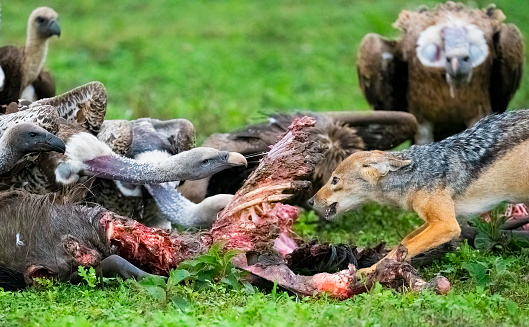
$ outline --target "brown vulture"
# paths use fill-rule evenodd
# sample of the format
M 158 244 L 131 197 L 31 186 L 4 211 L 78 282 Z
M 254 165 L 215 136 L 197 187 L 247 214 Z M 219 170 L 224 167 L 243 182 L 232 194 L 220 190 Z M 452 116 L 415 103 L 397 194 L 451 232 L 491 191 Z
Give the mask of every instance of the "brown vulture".
M 235 151 L 245 155 L 248 161 L 248 167 L 236 167 L 222 171 L 209 178 L 195 181 L 186 181 L 178 188 L 184 196 L 194 202 L 201 202 L 204 198 L 217 194 L 234 194 L 241 186 L 246 178 L 258 165 L 259 161 L 270 148 L 288 128 L 294 118 L 302 116 L 306 114 L 316 119 L 316 125 L 310 129 L 310 137 L 321 142 L 325 150 L 323 151 L 324 159 L 316 165 L 315 170 L 308 178 L 312 183 L 312 192 L 316 191 L 327 182 L 332 172 L 341 161 L 355 151 L 380 149 L 388 150 L 412 138 L 416 131 L 417 123 L 413 115 L 403 112 L 343 112 L 331 112 L 284 114 L 275 115 L 270 117 L 268 123 L 254 125 L 231 133 L 219 134 L 213 134 L 204 141 L 203 145 L 229 151 Z M 307 195 L 293 201 L 303 206 L 305 201 L 311 195 Z
M 363 38 L 358 52 L 357 67 L 360 86 L 368 102 L 377 110 L 398 110 L 410 112 L 416 116 L 419 126 L 414 142 L 421 144 L 439 140 L 463 130 L 488 114 L 504 112 L 520 83 L 524 58 L 524 45 L 521 33 L 516 26 L 504 23 L 505 15 L 493 6 L 483 9 L 470 9 L 459 3 L 448 2 L 430 10 L 402 11 L 394 25 L 403 33 L 399 40 L 389 40 L 371 32 Z
M 55 96 L 55 82 L 49 73 L 43 69 L 48 49 L 48 41 L 53 35 L 60 36 L 61 31 L 57 21 L 58 15 L 53 9 L 46 7 L 39 7 L 32 12 L 28 20 L 26 44 L 24 48 L 20 48 L 13 46 L 5 46 L 0 48 L 0 67 L 3 72 L 3 77 L 0 73 L 0 105 L 7 105 L 12 102 L 16 102 L 21 98 L 33 101 L 39 99 L 51 97 Z

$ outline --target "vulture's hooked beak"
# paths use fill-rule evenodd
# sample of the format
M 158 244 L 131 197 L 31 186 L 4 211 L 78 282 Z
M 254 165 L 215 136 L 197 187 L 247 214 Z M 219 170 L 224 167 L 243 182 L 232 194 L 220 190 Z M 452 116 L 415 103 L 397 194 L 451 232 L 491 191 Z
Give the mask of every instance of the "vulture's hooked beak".
M 235 152 L 229 152 L 228 155 L 227 161 L 230 165 L 235 166 L 240 166 L 245 165 L 243 166 L 247 167 L 247 161 L 245 157 L 239 153 Z
M 452 89 L 468 84 L 471 80 L 473 67 L 470 55 L 470 45 L 466 28 L 462 26 L 448 26 L 443 29 L 444 45 L 446 57 L 445 67 L 447 80 Z
M 60 153 L 64 153 L 66 148 L 64 143 L 61 139 L 54 135 L 50 133 L 47 134 L 46 137 L 45 145 L 51 149 L 49 150 L 55 151 Z
M 467 84 L 470 82 L 472 75 L 472 64 L 469 55 L 463 55 L 461 56 L 455 56 L 447 57 L 446 69 L 449 81 L 449 82 L 453 83 L 455 87 Z
M 49 33 L 50 37 L 54 35 L 60 37 L 61 33 L 61 30 L 59 25 L 57 21 L 55 20 L 50 20 L 47 29 Z

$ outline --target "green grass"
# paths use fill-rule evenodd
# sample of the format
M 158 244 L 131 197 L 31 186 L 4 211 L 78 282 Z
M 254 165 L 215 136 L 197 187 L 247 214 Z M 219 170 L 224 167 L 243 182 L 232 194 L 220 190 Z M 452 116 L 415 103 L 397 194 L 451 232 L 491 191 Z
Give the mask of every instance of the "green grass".
M 367 110 L 368 106 L 359 89 L 354 65 L 357 47 L 363 35 L 372 31 L 388 36 L 398 35 L 391 25 L 402 8 L 413 9 L 422 4 L 432 5 L 434 1 L 381 0 L 377 1 L 278 1 L 139 1 L 54 0 L 50 1 L 3 0 L 0 43 L 23 45 L 25 38 L 26 21 L 31 10 L 40 5 L 49 5 L 59 13 L 63 36 L 51 40 L 46 66 L 55 74 L 59 93 L 93 80 L 99 80 L 106 85 L 109 97 L 108 118 L 132 119 L 144 116 L 159 118 L 188 118 L 195 126 L 199 140 L 212 133 L 228 131 L 259 120 L 268 112 L 307 109 L 316 110 Z M 441 271 L 452 282 L 453 290 L 447 295 L 400 293 L 379 289 L 343 302 L 327 299 L 297 299 L 280 292 L 234 291 L 218 284 L 205 291 L 197 291 L 185 286 L 176 287 L 174 292 L 188 298 L 190 305 L 182 307 L 171 302 L 154 298 L 134 281 L 113 281 L 103 289 L 63 284 L 13 293 L 0 291 L 0 325 L 112 326 L 135 325 L 303 326 L 453 325 L 529 325 L 528 253 L 487 255 L 466 248 L 421 271 L 428 278 Z M 329 224 L 318 225 L 310 215 L 305 215 L 296 227 L 298 233 L 307 238 L 316 236 L 323 240 L 372 245 L 384 240 L 393 245 L 420 222 L 416 215 L 373 205 L 367 206 Z M 524 0 L 496 2 L 511 22 L 517 24 L 525 35 L 529 35 L 528 13 L 529 3 Z M 511 108 L 527 108 L 529 101 L 529 75 L 525 70 L 521 87 L 511 104 Z M 489 2 L 479 0 L 471 4 L 485 6 Z

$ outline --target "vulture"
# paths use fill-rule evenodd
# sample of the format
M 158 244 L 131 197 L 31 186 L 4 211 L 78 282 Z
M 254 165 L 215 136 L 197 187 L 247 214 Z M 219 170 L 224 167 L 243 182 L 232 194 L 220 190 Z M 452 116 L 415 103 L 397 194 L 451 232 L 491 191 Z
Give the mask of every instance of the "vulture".
M 524 43 L 521 33 L 514 24 L 504 24 L 505 16 L 502 11 L 492 6 L 482 9 L 471 9 L 460 3 L 448 2 L 433 9 L 422 9 L 418 11 L 402 11 L 394 25 L 402 34 L 398 40 L 390 40 L 373 33 L 367 34 L 362 40 L 357 57 L 357 69 L 360 86 L 369 104 L 376 110 L 396 110 L 409 112 L 416 116 L 419 125 L 414 143 L 422 144 L 440 140 L 468 128 L 481 118 L 492 113 L 503 113 L 519 86 L 522 73 L 524 57 Z
M 48 41 L 53 35 L 60 36 L 61 31 L 57 21 L 58 15 L 53 9 L 46 7 L 39 7 L 32 12 L 28 20 L 26 46 L 22 49 L 14 46 L 5 46 L 0 48 L 0 66 L 3 74 L 0 74 L 0 105 L 7 105 L 12 102 L 16 102 L 21 98 L 27 99 L 33 101 L 39 99 L 51 97 L 55 96 L 55 83 L 50 73 L 43 69 L 48 49 Z
M 60 190 L 62 186 L 73 184 L 81 180 L 86 176 L 92 176 L 139 184 L 164 182 L 185 179 L 201 179 L 228 167 L 247 164 L 242 155 L 210 148 L 196 148 L 169 157 L 164 160 L 153 162 L 141 162 L 118 155 L 107 145 L 93 136 L 100 130 L 106 108 L 106 93 L 103 85 L 98 82 L 93 82 L 54 98 L 44 99 L 27 104 L 24 100 L 20 103 L 18 112 L 0 116 L 0 136 L 8 127 L 21 122 L 34 123 L 55 133 L 66 145 L 64 154 L 54 153 L 42 153 L 34 160 L 22 166 L 20 170 L 1 179 L 2 186 L 9 188 L 23 188 L 34 193 L 46 193 Z
M 0 138 L 0 174 L 6 173 L 12 170 L 23 157 L 31 153 L 37 153 L 53 151 L 64 153 L 65 149 L 65 145 L 59 138 L 40 127 L 29 123 L 21 123 L 10 127 L 4 132 Z
M 179 188 L 180 192 L 187 198 L 194 202 L 201 202 L 204 198 L 217 194 L 233 194 L 239 189 L 246 178 L 259 165 L 258 161 L 282 135 L 295 118 L 307 115 L 316 118 L 316 126 L 310 129 L 311 137 L 320 141 L 323 147 L 324 159 L 315 167 L 315 171 L 307 177 L 312 183 L 312 191 L 316 191 L 327 182 L 336 166 L 344 159 L 355 151 L 380 149 L 384 150 L 390 149 L 412 138 L 416 131 L 417 123 L 415 117 L 409 113 L 384 111 L 386 112 L 331 112 L 280 114 L 269 117 L 268 123 L 256 124 L 231 133 L 213 134 L 204 141 L 203 145 L 229 151 L 236 151 L 246 156 L 248 163 L 247 167 L 236 167 L 225 170 L 205 179 L 194 181 L 186 180 Z M 305 200 L 309 198 L 312 194 L 307 194 L 294 201 L 304 207 Z
M 11 126 L 25 121 L 38 124 L 53 132 L 67 144 L 64 153 L 42 154 L 32 160 L 28 160 L 8 175 L 0 176 L 2 188 L 23 188 L 34 193 L 62 192 L 66 196 L 71 190 L 70 185 L 82 184 L 86 186 L 84 193 L 88 201 L 96 202 L 123 215 L 133 213 L 132 217 L 158 227 L 171 228 L 171 222 L 190 227 L 205 227 L 211 225 L 217 214 L 228 201 L 226 196 L 216 197 L 216 201 L 207 201 L 199 205 L 190 203 L 176 192 L 174 183 L 165 182 L 185 179 L 201 179 L 226 168 L 246 164 L 246 160 L 241 154 L 204 147 L 193 148 L 195 137 L 193 125 L 183 118 L 164 122 L 146 118 L 135 122 L 117 121 L 103 121 L 106 108 L 106 91 L 100 82 L 92 82 L 59 96 L 34 102 L 21 100 L 14 113 L 0 116 L 0 135 Z M 149 184 L 149 192 L 143 191 L 142 184 Z M 139 160 L 130 159 L 123 155 L 133 158 L 137 156 Z M 177 202 L 186 206 L 176 206 Z M 82 192 L 75 188 L 76 193 Z
M 224 194 L 216 195 L 206 199 L 197 205 L 181 195 L 176 189 L 179 181 L 163 183 L 139 185 L 103 179 L 97 179 L 92 186 L 89 200 L 100 204 L 110 210 L 122 215 L 131 217 L 150 227 L 171 228 L 171 224 L 175 224 L 185 227 L 210 227 L 216 218 L 217 214 L 232 199 L 233 195 Z M 192 149 L 195 143 L 195 133 L 193 125 L 186 119 L 174 119 L 166 121 L 162 121 L 155 119 L 143 118 L 134 121 L 114 120 L 108 120 L 104 122 L 98 137 L 112 148 L 115 152 L 142 162 L 154 162 L 164 160 L 171 156 Z

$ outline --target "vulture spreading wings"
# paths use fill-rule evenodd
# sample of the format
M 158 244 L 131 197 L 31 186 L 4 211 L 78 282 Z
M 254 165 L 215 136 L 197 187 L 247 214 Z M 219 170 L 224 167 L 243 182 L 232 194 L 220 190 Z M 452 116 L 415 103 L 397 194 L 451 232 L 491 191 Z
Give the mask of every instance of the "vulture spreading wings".
M 400 40 L 388 40 L 379 35 L 370 33 L 363 38 L 358 52 L 357 65 L 360 86 L 368 102 L 377 110 L 395 110 L 408 111 L 417 117 L 419 127 L 415 139 L 416 143 L 427 143 L 457 133 L 470 126 L 485 115 L 504 112 L 519 86 L 523 68 L 524 48 L 522 36 L 517 27 L 511 24 L 504 24 L 505 16 L 502 11 L 492 6 L 484 9 L 470 9 L 461 4 L 448 2 L 431 10 L 409 11 L 403 10 L 394 24 L 402 33 Z

